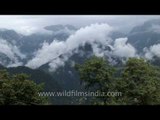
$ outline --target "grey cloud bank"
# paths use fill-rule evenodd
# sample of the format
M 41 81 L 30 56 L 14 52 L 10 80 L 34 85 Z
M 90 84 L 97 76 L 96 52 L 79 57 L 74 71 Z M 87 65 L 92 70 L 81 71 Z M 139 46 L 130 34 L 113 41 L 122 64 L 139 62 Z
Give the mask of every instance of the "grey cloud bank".
M 140 24 L 147 20 L 152 19 L 160 18 L 160 17 L 155 15 L 151 16 L 152 15 L 148 16 L 143 15 L 139 16 L 130 15 L 124 16 L 126 15 L 34 15 L 36 16 L 30 15 L 4 15 L 6 16 L 1 15 L 0 18 L 0 28 L 14 29 L 15 30 L 20 33 L 27 35 L 37 32 L 41 32 L 43 33 L 47 31 L 42 28 L 48 25 L 63 24 L 71 24 L 78 27 L 83 27 L 91 24 L 100 23 L 106 23 L 114 27 L 115 28 L 122 30 L 120 31 L 128 32 L 134 26 L 138 24 Z

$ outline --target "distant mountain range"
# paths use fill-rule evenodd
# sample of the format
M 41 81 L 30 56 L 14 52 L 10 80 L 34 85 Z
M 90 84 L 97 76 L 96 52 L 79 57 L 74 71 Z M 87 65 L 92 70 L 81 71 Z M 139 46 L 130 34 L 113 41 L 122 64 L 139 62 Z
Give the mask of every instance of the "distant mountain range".
M 128 42 L 132 44 L 138 51 L 138 52 L 142 52 L 144 47 L 149 47 L 155 44 L 160 43 L 160 20 L 158 19 L 154 19 L 156 20 L 152 20 L 145 22 L 144 23 L 144 24 L 137 26 L 132 29 L 127 36 L 128 38 Z

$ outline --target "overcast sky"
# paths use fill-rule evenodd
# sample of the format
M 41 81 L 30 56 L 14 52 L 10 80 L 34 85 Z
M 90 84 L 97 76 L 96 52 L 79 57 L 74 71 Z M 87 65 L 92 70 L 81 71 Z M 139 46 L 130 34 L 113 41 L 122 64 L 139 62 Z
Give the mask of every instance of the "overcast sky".
M 131 15 L 107 15 L 4 15 L 0 15 L 0 28 L 14 29 L 15 30 L 20 33 L 25 34 L 27 35 L 35 32 L 42 31 L 44 26 L 50 25 L 61 24 L 70 24 L 75 26 L 78 27 L 84 26 L 96 23 L 107 23 L 112 26 L 116 29 L 120 29 L 120 30 L 125 32 L 130 30 L 130 29 L 136 25 L 141 24 L 145 21 L 152 19 L 155 19 L 160 18 L 160 16 L 146 15 L 148 16 L 142 15 Z

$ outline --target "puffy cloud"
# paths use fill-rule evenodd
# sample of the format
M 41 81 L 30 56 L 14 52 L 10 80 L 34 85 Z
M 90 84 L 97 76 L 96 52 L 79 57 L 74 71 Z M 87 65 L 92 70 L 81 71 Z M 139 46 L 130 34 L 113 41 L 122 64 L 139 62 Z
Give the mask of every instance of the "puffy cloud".
M 60 42 L 55 40 L 50 44 L 45 42 L 45 44 L 44 42 L 42 48 L 38 50 L 35 56 L 32 60 L 28 62 L 26 66 L 30 67 L 34 69 L 40 67 L 40 66 L 49 62 L 57 59 L 59 56 L 60 55 L 67 49 L 67 47 L 63 41 Z M 59 59 L 58 60 L 59 62 Z
M 143 56 L 147 59 L 152 60 L 154 56 L 160 57 L 160 51 L 159 53 L 160 49 L 160 44 L 156 44 L 152 46 L 150 46 L 149 50 L 148 48 L 144 48 L 145 55 Z
M 113 55 L 120 57 L 125 57 L 126 58 L 133 57 L 137 57 L 136 52 L 136 50 L 131 44 L 127 43 L 128 38 L 118 38 L 117 40 L 116 38 L 114 45 L 112 49 L 113 49 Z
M 49 63 L 50 66 L 52 70 L 54 70 L 58 67 L 62 65 L 63 66 L 66 60 L 73 55 L 76 50 L 77 49 L 81 46 L 83 46 L 87 43 L 91 44 L 95 55 L 99 55 L 103 53 L 100 52 L 100 49 L 96 44 L 106 45 L 110 43 L 112 41 L 111 38 L 108 37 L 109 33 L 114 29 L 107 24 L 90 24 L 92 25 L 81 28 L 73 34 L 65 41 L 60 41 L 54 40 L 51 44 L 45 43 L 43 44 L 42 48 L 38 50 L 34 58 L 27 63 L 26 66 L 33 68 L 37 68 L 44 64 Z M 63 58 L 62 56 L 63 54 Z
M 113 62 L 112 57 L 126 58 L 133 57 L 139 57 L 136 52 L 136 50 L 131 44 L 127 43 L 128 38 L 119 38 L 114 41 L 109 37 L 109 35 L 114 29 L 107 24 L 92 24 L 92 25 L 84 27 L 80 29 L 73 34 L 65 41 L 62 41 L 54 40 L 51 44 L 44 42 L 42 48 L 38 50 L 32 60 L 29 61 L 29 62 L 25 65 L 34 69 L 39 67 L 44 64 L 49 63 L 50 69 L 52 71 L 56 70 L 58 67 L 63 66 L 64 66 L 66 61 L 75 53 L 80 53 L 83 51 L 78 51 L 78 49 L 80 46 L 84 46 L 86 43 L 91 45 L 93 52 L 93 54 L 99 57 L 108 56 L 108 59 Z M 110 48 L 110 50 L 105 48 L 108 47 Z

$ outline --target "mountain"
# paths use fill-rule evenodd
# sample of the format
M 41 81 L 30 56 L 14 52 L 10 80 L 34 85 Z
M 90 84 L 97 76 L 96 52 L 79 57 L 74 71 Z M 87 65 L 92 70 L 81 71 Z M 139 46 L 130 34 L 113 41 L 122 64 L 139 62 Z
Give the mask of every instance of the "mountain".
M 27 67 L 21 66 L 17 67 L 5 68 L 4 66 L 0 65 L 0 70 L 4 70 L 4 69 L 8 71 L 10 75 L 11 74 L 12 75 L 19 74 L 23 73 L 29 75 L 30 78 L 29 79 L 34 81 L 35 83 L 39 84 L 44 83 L 44 91 L 42 92 L 51 92 L 62 91 L 62 90 L 61 86 L 57 83 L 53 77 L 47 73 L 44 72 L 38 69 L 34 70 Z M 51 103 L 54 104 L 59 104 L 61 103 L 62 105 L 62 100 L 59 98 L 55 97 L 51 97 L 50 100 Z
M 137 50 L 139 53 L 143 52 L 143 48 L 152 46 L 152 45 L 160 43 L 160 20 L 158 19 L 154 20 L 151 20 L 144 22 L 144 24 L 137 26 L 134 27 L 127 36 L 128 38 L 128 42 L 134 46 Z
M 15 49 L 11 51 L 13 51 L 17 58 L 15 58 L 19 61 L 21 61 L 25 64 L 26 64 L 28 60 L 32 58 L 34 56 L 34 52 L 35 52 L 42 47 L 43 43 L 45 42 L 49 43 L 53 42 L 53 40 L 63 41 L 65 40 L 73 33 L 77 30 L 74 26 L 70 25 L 50 25 L 52 26 L 47 26 L 43 28 L 49 31 L 53 31 L 50 34 L 46 33 L 43 34 L 39 33 L 34 33 L 30 35 L 23 35 L 18 33 L 13 30 L 4 29 L 0 29 L 0 43 L 2 40 L 3 44 L 5 40 L 5 45 L 6 45 L 13 48 L 13 49 Z M 7 55 L 0 51 L 0 63 L 7 66 L 8 64 L 16 62 L 10 59 Z M 26 57 L 25 59 L 21 59 L 18 54 L 17 50 L 18 48 L 22 55 L 23 53 Z M 60 30 L 55 32 L 54 30 Z M 14 48 L 17 46 L 17 49 Z
M 0 64 L 0 69 L 5 69 L 5 67 L 4 66 Z
M 9 64 L 10 62 L 11 61 L 9 57 L 3 53 L 0 53 L 0 64 L 4 65 L 4 66 Z
M 69 24 L 65 25 L 61 25 L 60 24 L 56 25 L 52 25 L 44 27 L 44 29 L 49 31 L 52 32 L 52 38 L 62 41 L 64 41 L 72 34 L 77 30 L 79 30 L 77 28 L 72 25 L 67 25 Z
M 19 44 L 20 47 L 19 47 L 22 52 L 23 53 L 29 55 L 30 55 L 34 52 L 32 51 L 38 50 L 41 46 L 41 44 L 45 41 L 49 42 L 53 41 L 53 39 L 51 35 L 43 34 L 32 34 L 28 36 L 23 36 L 20 41 L 21 41 Z
M 11 75 L 24 73 L 25 74 L 29 75 L 30 78 L 29 79 L 34 81 L 35 83 L 39 84 L 44 83 L 44 91 L 42 92 L 62 92 L 68 89 L 64 89 L 62 85 L 58 83 L 59 79 L 58 77 L 53 75 L 50 72 L 50 74 L 39 69 L 36 69 L 34 70 L 27 67 L 22 66 L 16 67 L 6 68 L 0 64 L 0 70 L 4 70 L 4 69 L 8 71 Z M 72 97 L 60 96 L 62 97 L 56 96 L 51 96 L 53 97 L 49 97 L 50 103 L 54 105 L 64 105 L 77 104 L 79 103 L 79 99 L 81 98 L 77 97 Z M 71 88 L 74 86 L 70 86 Z M 63 73 L 62 75 L 64 75 Z
M 20 44 L 19 42 L 20 49 L 22 52 L 23 53 L 28 54 L 32 54 L 34 50 L 35 51 L 38 50 L 42 45 L 45 42 L 51 43 L 52 41 L 56 39 L 56 40 L 63 41 L 67 39 L 70 35 L 72 33 L 76 31 L 77 30 L 74 26 L 70 25 L 50 25 L 52 26 L 47 26 L 43 28 L 50 31 L 52 31 L 52 33 L 50 34 L 39 34 L 37 33 L 26 36 L 23 36 L 20 40 Z
M 51 31 L 56 32 L 61 31 L 66 29 L 70 30 L 74 30 L 74 31 L 78 29 L 71 25 L 63 25 L 57 24 L 59 25 L 52 25 L 44 27 L 45 29 Z
M 72 65 L 72 63 L 78 63 L 80 64 L 84 62 L 87 58 L 93 54 L 93 52 L 92 48 L 89 44 L 84 47 L 79 48 L 81 52 L 77 53 L 72 55 L 66 63 L 65 61 L 65 65 L 61 67 L 59 67 L 56 71 L 52 72 L 47 71 L 49 67 L 49 65 L 47 64 L 41 66 L 40 69 L 46 71 L 50 73 L 51 75 L 56 77 L 58 81 L 57 82 L 61 85 L 63 89 L 79 89 L 84 90 L 83 86 L 80 85 L 80 80 L 78 75 L 76 71 Z M 150 20 L 139 26 L 135 26 L 128 34 L 121 33 L 120 31 L 113 31 L 110 35 L 110 37 L 114 40 L 118 38 L 128 37 L 128 43 L 129 43 L 135 47 L 139 53 L 143 52 L 143 48 L 145 47 L 149 47 L 154 44 L 159 43 L 160 43 L 160 33 L 157 32 L 158 28 L 153 27 L 153 26 L 160 25 L 160 20 Z M 117 58 L 113 58 L 118 64 L 115 65 L 120 67 L 122 65 L 122 61 L 121 60 Z M 53 30 L 53 31 L 58 29 L 58 30 L 62 27 L 56 26 L 59 27 L 60 28 L 54 29 Z M 53 27 L 48 27 L 51 29 Z M 108 50 L 110 49 L 108 48 L 107 48 Z M 80 54 L 83 53 L 82 55 Z
M 36 69 L 34 70 L 27 67 L 21 66 L 17 67 L 15 67 L 7 68 L 7 71 L 11 74 L 17 74 L 24 73 L 30 76 L 30 79 L 37 83 L 37 84 L 44 83 L 45 83 L 45 91 L 51 91 L 60 90 L 61 88 L 55 80 L 48 74 L 38 69 Z
M 8 42 L 12 44 L 16 44 L 18 41 L 19 43 L 19 41 L 23 35 L 22 35 L 18 33 L 13 30 L 4 29 L 0 29 L 0 38 L 3 39 L 7 40 Z
M 156 28 L 157 25 L 159 28 L 160 22 L 160 20 L 158 19 L 155 19 L 147 21 L 140 25 L 134 27 L 130 32 L 130 34 L 137 33 L 146 32 L 149 31 L 147 32 L 151 31 L 156 30 L 157 26 Z
M 110 33 L 110 37 L 114 40 L 118 38 L 121 38 L 126 37 L 126 34 L 123 33 L 119 31 L 114 31 Z
M 49 72 L 53 77 L 58 78 L 56 79 L 59 84 L 60 84 L 62 88 L 67 90 L 72 89 L 82 90 L 83 88 L 80 84 L 80 80 L 77 72 L 74 67 L 75 64 L 81 64 L 88 58 L 93 54 L 92 48 L 91 45 L 87 44 L 83 47 L 79 47 L 79 50 L 80 52 L 74 54 L 70 57 L 68 61 L 66 61 L 64 66 L 60 67 L 54 71 L 53 72 L 49 71 L 49 63 L 43 65 L 38 69 L 42 69 L 41 70 Z M 63 55 L 60 56 L 63 57 Z

